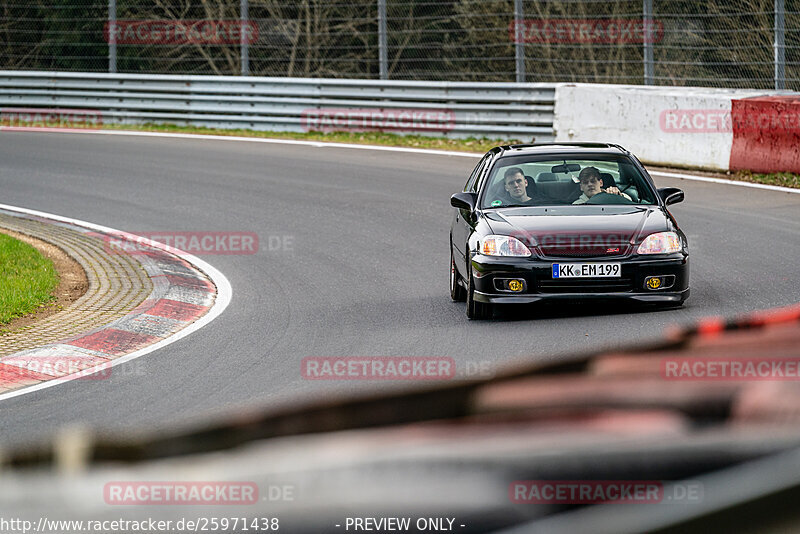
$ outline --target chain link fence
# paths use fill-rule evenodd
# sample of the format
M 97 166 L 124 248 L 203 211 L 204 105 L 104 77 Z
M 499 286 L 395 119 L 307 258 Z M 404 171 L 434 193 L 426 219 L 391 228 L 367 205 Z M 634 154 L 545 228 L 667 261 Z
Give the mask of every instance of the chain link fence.
M 104 72 L 326 77 L 414 80 L 576 82 L 753 88 L 800 89 L 800 0 L 301 0 L 291 3 L 273 0 L 6 0 L 0 4 L 0 68 L 8 69 Z

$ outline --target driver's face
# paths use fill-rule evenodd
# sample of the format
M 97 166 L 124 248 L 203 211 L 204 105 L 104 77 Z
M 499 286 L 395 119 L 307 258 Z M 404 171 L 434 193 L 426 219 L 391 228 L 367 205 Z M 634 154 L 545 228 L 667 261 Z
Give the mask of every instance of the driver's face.
M 589 198 L 601 192 L 602 183 L 600 179 L 596 177 L 592 176 L 587 176 L 580 179 L 580 188 L 583 193 Z
M 523 198 L 526 194 L 527 180 L 522 173 L 518 173 L 505 178 L 505 189 L 513 199 L 518 199 Z

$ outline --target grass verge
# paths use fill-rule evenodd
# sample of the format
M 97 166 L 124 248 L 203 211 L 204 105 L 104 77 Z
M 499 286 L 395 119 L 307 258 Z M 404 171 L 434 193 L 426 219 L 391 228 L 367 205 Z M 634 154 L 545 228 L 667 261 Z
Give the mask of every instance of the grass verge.
M 52 261 L 44 257 L 33 247 L 0 232 L 0 324 L 5 324 L 16 318 L 29 314 L 54 299 L 53 292 L 60 281 Z
M 731 174 L 730 178 L 734 180 L 771 185 L 793 188 L 800 188 L 800 175 L 786 172 L 767 174 L 754 173 L 749 171 L 738 171 Z
M 301 140 L 339 143 L 360 144 L 431 149 L 470 152 L 481 154 L 498 145 L 521 143 L 520 140 L 478 138 L 457 139 L 416 135 L 405 135 L 377 132 L 332 132 L 328 133 L 316 132 L 277 132 L 240 129 L 221 129 L 148 123 L 140 125 L 130 125 L 108 124 L 103 126 L 104 129 L 142 131 L 180 133 L 208 135 L 253 137 L 262 138 Z

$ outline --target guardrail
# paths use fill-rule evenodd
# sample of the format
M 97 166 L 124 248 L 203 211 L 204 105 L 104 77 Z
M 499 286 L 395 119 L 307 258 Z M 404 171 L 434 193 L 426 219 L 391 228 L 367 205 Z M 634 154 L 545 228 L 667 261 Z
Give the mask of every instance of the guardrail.
M 15 109 L 38 110 L 86 110 L 99 115 L 105 124 L 165 123 L 229 129 L 238 128 L 266 131 L 381 131 L 455 137 L 488 137 L 543 142 L 552 141 L 556 84 L 400 81 L 164 75 L 109 74 L 27 71 L 0 71 L 0 103 L 6 123 L 14 118 Z

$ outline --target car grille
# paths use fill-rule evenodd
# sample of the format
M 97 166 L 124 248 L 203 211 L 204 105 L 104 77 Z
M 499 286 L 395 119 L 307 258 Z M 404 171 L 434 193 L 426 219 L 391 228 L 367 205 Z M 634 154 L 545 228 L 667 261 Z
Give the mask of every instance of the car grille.
M 598 279 L 572 279 L 538 280 L 537 287 L 541 293 L 593 293 L 626 292 L 634 289 L 633 279 L 624 277 L 622 278 Z
M 539 246 L 544 257 L 549 258 L 559 258 L 563 257 L 578 258 L 606 258 L 623 257 L 628 253 L 629 245 L 627 242 L 618 244 L 588 245 L 557 245 Z

